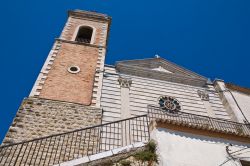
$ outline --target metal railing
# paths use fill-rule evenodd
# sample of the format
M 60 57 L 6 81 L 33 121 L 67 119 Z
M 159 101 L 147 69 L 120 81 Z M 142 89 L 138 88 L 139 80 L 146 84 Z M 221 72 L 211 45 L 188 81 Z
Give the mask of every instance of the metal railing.
M 148 120 L 147 115 L 144 115 L 122 120 L 86 128 L 64 133 L 41 138 L 31 140 L 9 145 L 3 146 L 0 147 L 0 166 L 15 165 L 30 165 L 34 166 L 41 165 L 52 165 L 94 154 L 110 150 L 132 144 L 132 143 L 148 141 L 149 137 Z
M 211 130 L 212 131 L 230 134 L 246 137 L 250 137 L 250 124 L 244 124 L 226 120 L 217 118 L 212 118 L 207 116 L 203 116 L 189 113 L 181 112 L 171 113 L 157 106 L 152 105 L 148 105 L 148 115 L 150 120 L 156 119 L 163 120 L 169 123 L 174 124 L 190 127 L 201 129 Z

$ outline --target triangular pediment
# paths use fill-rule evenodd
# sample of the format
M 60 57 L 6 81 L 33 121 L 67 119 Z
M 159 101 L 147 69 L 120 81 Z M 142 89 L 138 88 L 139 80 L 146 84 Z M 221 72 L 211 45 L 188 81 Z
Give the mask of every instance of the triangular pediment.
M 156 68 L 153 68 L 152 70 L 164 72 L 169 73 L 174 73 L 170 71 L 165 69 L 161 66 L 160 66 Z
M 150 59 L 134 60 L 120 61 L 116 63 L 116 67 L 117 71 L 121 73 L 134 75 L 138 76 L 151 78 L 156 79 L 165 80 L 173 82 L 181 83 L 198 86 L 204 86 L 208 79 L 196 73 L 184 68 L 177 65 L 171 62 L 161 58 L 152 58 Z

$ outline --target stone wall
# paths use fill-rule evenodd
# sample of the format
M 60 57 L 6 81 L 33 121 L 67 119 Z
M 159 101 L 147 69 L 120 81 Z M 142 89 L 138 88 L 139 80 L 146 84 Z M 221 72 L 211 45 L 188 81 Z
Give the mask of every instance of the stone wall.
M 84 106 L 79 104 L 59 101 L 51 100 L 36 98 L 28 98 L 23 101 L 20 107 L 12 124 L 2 144 L 14 143 L 32 139 L 65 132 L 94 125 L 101 124 L 102 113 L 101 109 Z

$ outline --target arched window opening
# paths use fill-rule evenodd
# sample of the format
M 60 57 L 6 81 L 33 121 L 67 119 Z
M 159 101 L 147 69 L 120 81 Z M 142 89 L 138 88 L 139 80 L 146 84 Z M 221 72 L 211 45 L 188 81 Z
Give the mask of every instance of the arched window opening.
M 84 43 L 89 43 L 91 42 L 92 32 L 93 34 L 93 29 L 90 27 L 83 26 L 85 27 L 80 27 L 78 32 L 77 35 L 77 36 L 75 40 L 76 41 Z

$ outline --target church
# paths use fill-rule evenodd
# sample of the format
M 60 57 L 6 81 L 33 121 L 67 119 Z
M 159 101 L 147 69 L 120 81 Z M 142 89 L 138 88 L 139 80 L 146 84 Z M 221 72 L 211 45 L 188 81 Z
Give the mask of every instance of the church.
M 168 166 L 250 166 L 250 89 L 231 84 L 219 79 L 212 80 L 182 67 L 156 55 L 155 58 L 118 61 L 115 65 L 105 64 L 111 17 L 105 14 L 80 10 L 68 11 L 68 18 L 61 34 L 55 41 L 28 97 L 23 100 L 9 129 L 0 147 L 0 166 L 36 166 L 40 165 L 51 166 L 117 166 L 151 166 L 155 165 Z

